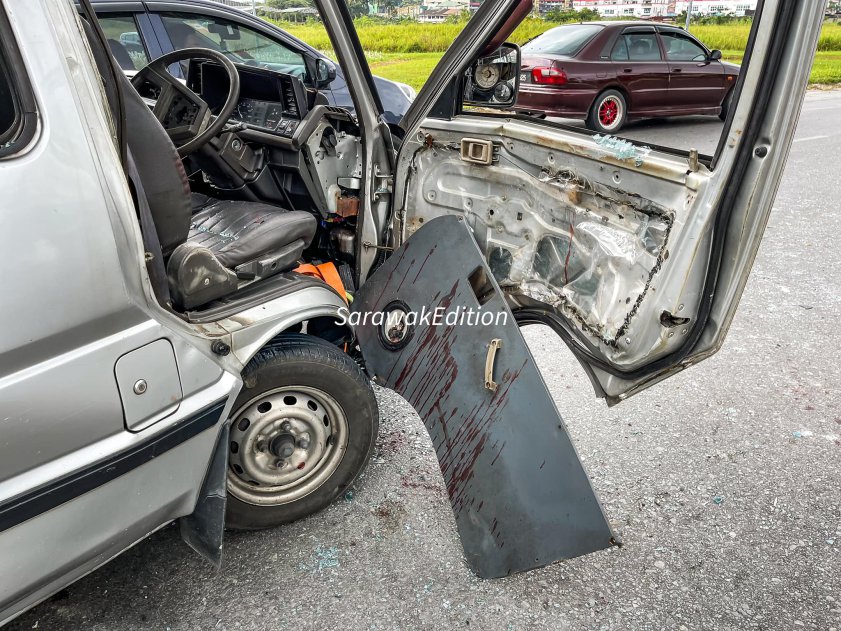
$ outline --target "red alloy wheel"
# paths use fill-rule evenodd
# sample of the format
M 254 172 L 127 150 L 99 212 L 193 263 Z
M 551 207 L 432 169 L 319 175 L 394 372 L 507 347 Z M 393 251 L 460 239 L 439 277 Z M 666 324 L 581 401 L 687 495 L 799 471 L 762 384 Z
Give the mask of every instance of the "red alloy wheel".
M 614 97 L 607 97 L 601 104 L 599 108 L 599 119 L 602 125 L 606 127 L 611 127 L 615 122 L 619 113 L 619 105 L 617 101 Z

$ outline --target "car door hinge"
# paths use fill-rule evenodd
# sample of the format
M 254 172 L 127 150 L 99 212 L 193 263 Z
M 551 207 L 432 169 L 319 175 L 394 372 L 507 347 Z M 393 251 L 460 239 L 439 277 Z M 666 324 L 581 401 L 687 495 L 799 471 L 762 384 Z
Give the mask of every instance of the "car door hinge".
M 373 196 L 373 200 L 377 201 L 381 195 L 390 195 L 393 190 L 393 186 L 394 178 L 393 174 L 384 174 L 380 172 L 379 165 L 374 165 L 374 179 L 375 183 Z

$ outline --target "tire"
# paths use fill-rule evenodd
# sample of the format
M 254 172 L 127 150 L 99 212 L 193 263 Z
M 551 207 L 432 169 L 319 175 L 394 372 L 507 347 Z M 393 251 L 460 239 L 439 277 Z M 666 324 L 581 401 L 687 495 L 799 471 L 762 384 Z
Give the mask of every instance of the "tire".
M 302 334 L 289 334 L 281 337 L 258 353 L 243 371 L 243 388 L 233 407 L 227 485 L 226 527 L 233 529 L 246 530 L 267 528 L 291 522 L 318 512 L 340 496 L 364 469 L 370 457 L 378 432 L 378 407 L 370 382 L 356 363 L 338 348 L 323 340 Z
M 734 91 L 732 87 L 723 100 L 721 106 L 721 111 L 719 115 L 720 120 L 726 121 L 729 111 L 732 105 Z
M 625 124 L 627 120 L 627 103 L 622 93 L 616 90 L 606 90 L 597 97 L 591 107 L 586 123 L 588 128 L 603 134 L 612 134 L 618 132 Z

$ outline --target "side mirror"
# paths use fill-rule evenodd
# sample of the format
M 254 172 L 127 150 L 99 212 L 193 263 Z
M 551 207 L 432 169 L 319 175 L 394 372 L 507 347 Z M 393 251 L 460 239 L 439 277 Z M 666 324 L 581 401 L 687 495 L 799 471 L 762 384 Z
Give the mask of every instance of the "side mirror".
M 465 86 L 463 96 L 463 104 L 467 106 L 475 106 L 504 109 L 512 107 L 516 102 L 519 85 L 519 73 L 521 62 L 521 54 L 520 49 L 516 44 L 506 43 L 490 55 L 480 58 L 466 71 Z
M 325 88 L 336 78 L 337 74 L 336 65 L 332 62 L 323 58 L 319 58 L 316 60 L 315 79 L 315 87 L 319 89 Z
M 709 55 L 709 59 L 712 61 L 716 61 L 721 59 L 722 58 L 722 54 L 721 50 L 716 49 L 711 51 Z

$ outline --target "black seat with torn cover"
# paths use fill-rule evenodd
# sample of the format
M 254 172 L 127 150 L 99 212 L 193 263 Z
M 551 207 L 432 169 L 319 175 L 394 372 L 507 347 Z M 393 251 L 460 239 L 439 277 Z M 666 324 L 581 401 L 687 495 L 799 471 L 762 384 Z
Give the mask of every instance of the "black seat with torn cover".
M 262 203 L 218 200 L 200 195 L 193 194 L 193 213 L 186 242 L 176 247 L 169 259 L 167 269 L 171 292 L 185 308 L 192 308 L 228 294 L 237 289 L 242 283 L 269 276 L 295 267 L 304 249 L 313 239 L 316 229 L 316 220 L 309 213 L 297 211 L 283 211 L 277 207 Z
M 152 217 L 166 270 L 171 300 L 176 309 L 193 309 L 230 294 L 249 283 L 294 268 L 316 233 L 316 219 L 308 212 L 287 210 L 267 204 L 243 201 L 224 201 L 192 194 L 182 162 L 169 136 L 143 100 L 122 72 L 112 73 L 107 70 L 110 60 L 105 58 L 98 46 L 91 46 L 113 109 L 116 100 L 110 78 L 116 75 L 123 88 L 126 124 L 125 132 L 128 149 L 134 159 Z M 88 38 L 93 38 L 89 24 L 84 24 Z

